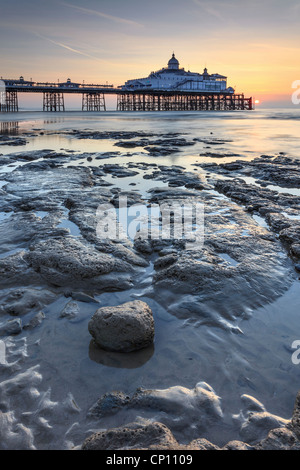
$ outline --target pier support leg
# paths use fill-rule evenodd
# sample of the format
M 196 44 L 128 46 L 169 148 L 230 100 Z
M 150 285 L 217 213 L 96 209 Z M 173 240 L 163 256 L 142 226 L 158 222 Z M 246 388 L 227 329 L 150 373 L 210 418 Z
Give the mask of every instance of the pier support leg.
M 15 91 L 6 91 L 3 95 L 4 99 L 1 99 L 0 110 L 2 112 L 18 112 L 19 108 L 18 107 L 18 99 L 17 92 Z
M 195 93 L 191 94 L 176 92 L 178 93 L 168 93 L 164 92 L 160 93 L 154 92 L 139 94 L 135 92 L 126 92 L 123 94 L 118 95 L 117 108 L 118 111 L 220 111 L 243 110 L 249 110 L 253 109 L 253 103 L 251 98 L 245 98 L 243 94 L 219 94 Z
M 117 111 L 123 111 L 123 95 L 117 95 Z
M 106 111 L 106 107 L 104 94 L 102 93 L 84 93 L 82 97 L 82 111 L 90 111 L 95 112 L 102 111 Z
M 50 112 L 56 112 L 65 111 L 64 101 L 64 97 L 63 93 L 55 92 L 45 92 L 43 95 L 43 111 Z

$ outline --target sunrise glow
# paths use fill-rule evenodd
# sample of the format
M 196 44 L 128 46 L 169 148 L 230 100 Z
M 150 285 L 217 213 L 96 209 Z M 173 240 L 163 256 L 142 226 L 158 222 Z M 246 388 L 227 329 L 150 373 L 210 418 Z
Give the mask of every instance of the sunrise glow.
M 266 103 L 275 102 L 284 105 L 290 102 L 290 88 L 293 81 L 300 78 L 298 56 L 300 8 L 294 1 L 282 2 L 275 0 L 270 3 L 254 1 L 240 2 L 234 0 L 230 2 L 191 0 L 184 2 L 177 0 L 154 1 L 89 0 L 85 2 L 78 0 L 48 2 L 35 0 L 28 1 L 5 2 L 1 7 L 0 40 L 5 45 L 1 58 L 1 75 L 15 79 L 23 75 L 27 80 L 44 81 L 65 81 L 69 76 L 74 82 L 107 83 L 121 85 L 127 80 L 148 76 L 151 71 L 160 69 L 174 50 L 182 65 L 187 70 L 202 72 L 205 66 L 212 73 L 218 73 L 228 77 L 228 83 L 237 90 Z

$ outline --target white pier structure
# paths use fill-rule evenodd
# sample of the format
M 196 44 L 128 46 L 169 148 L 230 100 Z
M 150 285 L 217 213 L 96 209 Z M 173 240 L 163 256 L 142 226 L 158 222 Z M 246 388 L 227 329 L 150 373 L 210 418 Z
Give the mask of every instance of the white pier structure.
M 179 67 L 179 62 L 173 53 L 171 58 L 168 62 L 168 66 L 155 72 L 151 72 L 149 76 L 145 78 L 129 80 L 122 86 L 122 90 L 130 91 L 134 90 L 138 91 L 147 90 L 185 91 L 186 92 L 194 91 L 212 93 L 224 93 L 233 94 L 235 90 L 231 87 L 227 87 L 227 77 L 217 73 L 209 74 L 206 67 L 201 75 L 201 73 L 191 72 Z

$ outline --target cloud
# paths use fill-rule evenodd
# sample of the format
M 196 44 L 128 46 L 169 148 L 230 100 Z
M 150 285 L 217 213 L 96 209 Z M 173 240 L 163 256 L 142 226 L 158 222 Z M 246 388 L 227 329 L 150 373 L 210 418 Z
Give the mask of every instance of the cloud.
M 83 52 L 79 50 L 57 41 L 53 40 L 36 32 L 34 34 L 42 39 L 43 39 L 53 44 L 65 49 L 69 51 L 83 56 L 91 59 L 100 61 L 101 59 L 98 58 L 87 53 Z
M 119 23 L 131 26 L 135 26 L 142 27 L 144 26 L 140 23 L 136 22 L 132 20 L 127 19 L 104 13 L 100 11 L 96 10 L 89 9 L 70 4 L 71 3 L 61 2 L 61 5 L 71 8 L 78 11 L 79 12 L 86 14 L 103 18 Z
M 218 3 L 216 5 L 217 8 L 213 8 L 212 5 L 212 3 L 206 1 L 198 0 L 193 0 L 193 1 L 196 5 L 200 7 L 208 14 L 222 21 L 224 21 L 224 17 L 221 13 L 220 10 L 220 6 L 223 6 Z

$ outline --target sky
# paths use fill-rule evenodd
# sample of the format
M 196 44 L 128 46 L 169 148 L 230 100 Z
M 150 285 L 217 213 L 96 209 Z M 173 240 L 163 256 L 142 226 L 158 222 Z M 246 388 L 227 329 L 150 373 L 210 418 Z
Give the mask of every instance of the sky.
M 0 54 L 1 64 L 0 75 L 4 78 L 16 78 L 20 76 L 37 81 L 65 81 L 69 78 L 76 82 L 121 85 L 128 79 L 144 77 L 166 65 L 174 50 L 182 68 L 195 72 L 202 72 L 205 65 L 210 73 L 219 73 L 228 77 L 228 85 L 265 103 L 291 104 L 292 82 L 300 79 L 300 0 L 120 0 L 13 0 L 0 0 Z

